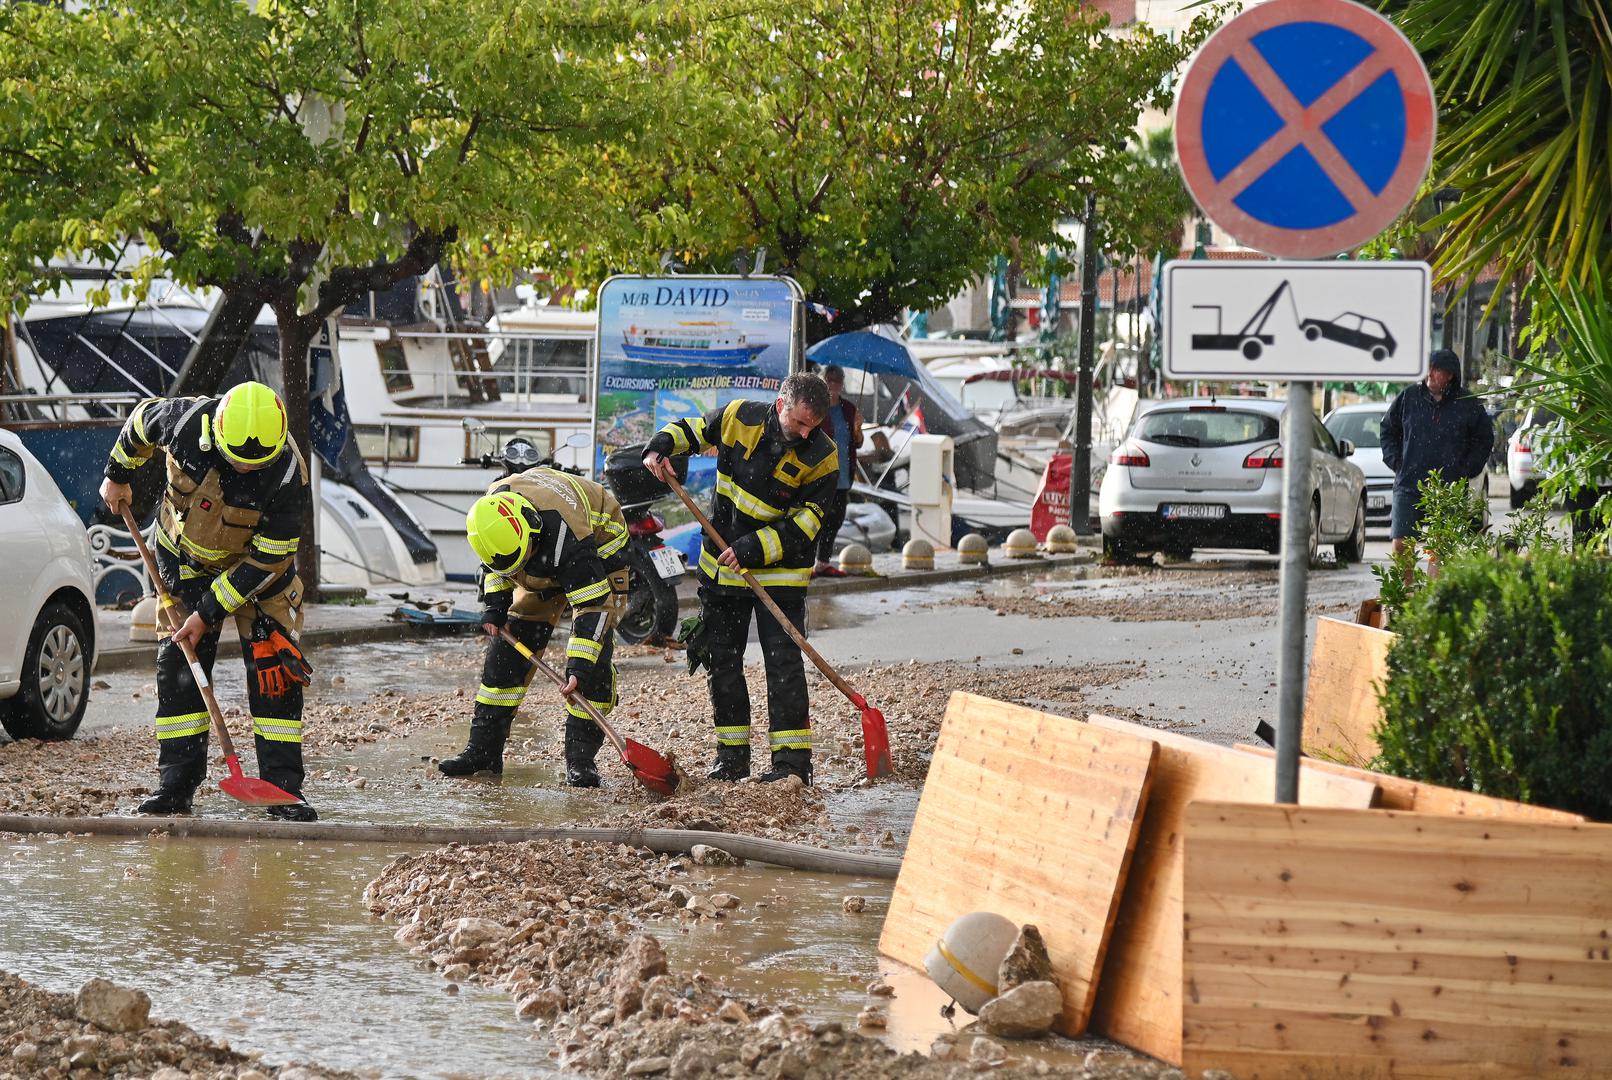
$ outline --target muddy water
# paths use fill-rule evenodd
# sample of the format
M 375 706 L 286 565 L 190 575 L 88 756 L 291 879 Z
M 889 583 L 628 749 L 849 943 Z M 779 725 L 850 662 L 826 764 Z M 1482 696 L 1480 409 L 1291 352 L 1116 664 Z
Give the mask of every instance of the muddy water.
M 0 966 L 47 989 L 71 993 L 89 977 L 102 976 L 149 992 L 156 1017 L 176 1019 L 275 1063 L 296 1059 L 387 1077 L 562 1077 L 502 992 L 468 986 L 451 996 L 439 975 L 420 969 L 392 937 L 392 928 L 370 920 L 359 901 L 364 886 L 396 852 L 377 846 L 43 838 L 0 840 L 0 894 L 6 898 L 5 927 L 0 936 Z

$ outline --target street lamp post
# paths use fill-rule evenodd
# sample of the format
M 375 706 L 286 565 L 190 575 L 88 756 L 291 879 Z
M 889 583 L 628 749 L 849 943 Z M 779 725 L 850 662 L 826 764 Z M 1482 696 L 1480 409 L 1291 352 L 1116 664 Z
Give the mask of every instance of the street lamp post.
M 1081 277 L 1082 287 L 1078 350 L 1078 372 L 1075 440 L 1070 478 L 1070 525 L 1078 535 L 1090 535 L 1092 531 L 1090 519 L 1091 433 L 1095 328 L 1097 296 L 1097 219 L 1095 194 L 1088 191 L 1085 213 Z

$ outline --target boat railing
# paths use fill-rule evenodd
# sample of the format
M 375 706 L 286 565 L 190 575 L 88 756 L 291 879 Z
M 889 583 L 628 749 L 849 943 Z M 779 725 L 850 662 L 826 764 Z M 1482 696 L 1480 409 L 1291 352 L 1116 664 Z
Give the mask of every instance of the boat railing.
M 146 396 L 132 392 L 106 393 L 83 393 L 65 392 L 0 394 L 0 422 L 15 430 L 27 430 L 68 426 L 121 426 L 130 409 Z M 110 410 L 114 415 L 105 415 Z

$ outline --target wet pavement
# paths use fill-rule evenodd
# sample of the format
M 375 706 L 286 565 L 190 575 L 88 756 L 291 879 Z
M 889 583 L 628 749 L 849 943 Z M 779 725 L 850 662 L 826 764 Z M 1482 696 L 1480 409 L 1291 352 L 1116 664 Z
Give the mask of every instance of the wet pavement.
M 382 846 L 42 837 L 0 840 L 0 893 L 7 897 L 6 930 L 0 937 L 0 967 L 50 990 L 71 993 L 88 978 L 97 976 L 147 991 L 154 1015 L 173 1018 L 276 1063 L 296 1059 L 381 1077 L 523 1077 L 560 1075 L 502 992 L 469 984 L 451 995 L 443 978 L 415 963 L 385 925 L 370 919 L 360 900 L 364 886 L 397 853 Z M 461 1059 L 449 1048 L 474 1047 Z

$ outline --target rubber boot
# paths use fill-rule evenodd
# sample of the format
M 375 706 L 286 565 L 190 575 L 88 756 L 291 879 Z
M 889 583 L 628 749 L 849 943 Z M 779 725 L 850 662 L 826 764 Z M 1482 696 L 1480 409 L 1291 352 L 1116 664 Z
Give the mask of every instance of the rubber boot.
M 735 782 L 749 778 L 750 773 L 751 753 L 749 745 L 741 746 L 719 745 L 716 760 L 707 774 L 707 779 L 730 782 Z
M 266 809 L 269 816 L 276 819 L 294 822 L 313 822 L 318 820 L 318 815 L 314 808 L 305 800 L 295 804 L 270 806 Z
M 476 718 L 472 723 L 468 744 L 459 754 L 441 761 L 437 766 L 440 772 L 451 777 L 461 777 L 483 772 L 501 775 L 503 768 L 503 751 L 510 729 L 511 721 Z
M 191 814 L 193 801 L 193 789 L 161 787 L 153 796 L 140 803 L 137 808 L 137 813 L 149 815 Z
M 798 777 L 806 787 L 812 785 L 812 773 L 811 750 L 788 749 L 773 752 L 771 768 L 757 778 L 758 782 L 767 783 L 779 781 L 791 776 Z
M 137 807 L 137 812 L 143 814 L 179 814 L 191 812 L 195 792 L 206 777 L 208 736 L 200 734 L 159 741 L 159 787 L 156 793 Z
M 581 788 L 597 788 L 602 785 L 595 763 L 595 759 L 604 741 L 603 734 L 595 723 L 588 719 L 567 714 L 564 727 L 564 756 L 566 767 L 566 782 L 569 786 Z
M 595 764 L 591 758 L 572 757 L 568 754 L 566 768 L 566 782 L 568 786 L 580 788 L 600 788 L 601 779 Z

